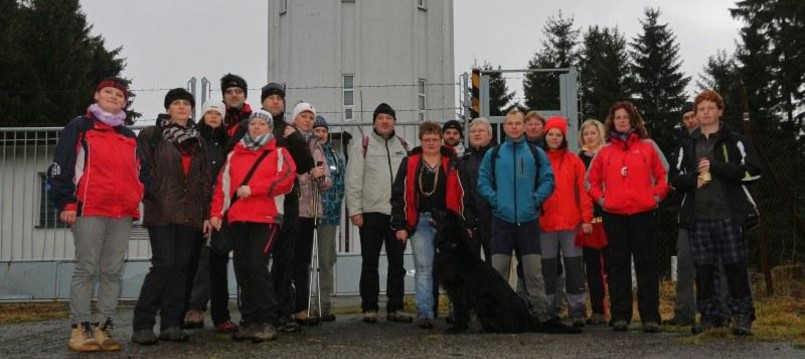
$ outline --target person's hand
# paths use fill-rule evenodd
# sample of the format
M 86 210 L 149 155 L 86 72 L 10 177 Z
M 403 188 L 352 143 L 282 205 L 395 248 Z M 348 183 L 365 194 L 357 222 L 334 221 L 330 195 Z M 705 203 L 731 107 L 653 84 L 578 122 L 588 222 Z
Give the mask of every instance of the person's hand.
M 591 234 L 593 230 L 592 224 L 588 223 L 583 223 L 581 227 L 583 233 L 586 234 Z
M 397 239 L 398 240 L 404 243 L 406 242 L 408 238 L 408 234 L 406 230 L 400 230 L 396 231 L 395 235 Z
M 700 159 L 698 166 L 698 171 L 701 173 L 705 173 L 709 172 L 710 168 L 710 160 L 705 157 L 704 157 Z
M 209 222 L 210 225 L 217 230 L 220 230 L 221 228 L 222 222 L 221 218 L 217 217 L 213 217 L 204 223 Z
M 283 137 L 287 138 L 289 136 L 295 132 L 296 132 L 296 130 L 293 126 L 287 125 L 286 124 Z
M 251 194 L 251 190 L 249 186 L 245 185 L 238 188 L 236 193 L 238 197 L 244 199 L 250 196 Z
M 77 212 L 75 211 L 62 211 L 59 217 L 62 222 L 70 226 L 74 224 L 76 222 Z
M 213 227 L 211 223 L 211 220 L 205 220 L 203 223 L 203 232 L 204 236 L 208 236 L 211 231 Z
M 317 180 L 320 179 L 325 176 L 325 170 L 323 166 L 317 166 L 319 167 L 314 167 L 310 172 L 310 174 L 313 180 Z
M 710 181 L 705 181 L 701 176 L 697 178 L 697 189 L 702 187 L 708 183 Z
M 363 217 L 362 214 L 357 214 L 350 217 L 352 224 L 360 228 L 361 227 L 364 225 Z

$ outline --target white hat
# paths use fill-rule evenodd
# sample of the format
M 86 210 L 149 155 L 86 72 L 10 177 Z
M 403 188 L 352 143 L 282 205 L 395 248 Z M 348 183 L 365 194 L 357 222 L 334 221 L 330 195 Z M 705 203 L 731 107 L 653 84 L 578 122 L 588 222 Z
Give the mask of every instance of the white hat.
M 310 103 L 302 102 L 301 102 L 294 107 L 293 111 L 293 115 L 292 119 L 294 120 L 298 117 L 297 116 L 304 112 L 310 112 L 312 113 L 314 117 L 318 114 L 317 113 L 315 109 Z
M 202 118 L 208 111 L 213 110 L 217 111 L 220 115 L 222 120 L 226 117 L 226 108 L 224 104 L 221 100 L 213 99 L 208 99 L 203 106 Z

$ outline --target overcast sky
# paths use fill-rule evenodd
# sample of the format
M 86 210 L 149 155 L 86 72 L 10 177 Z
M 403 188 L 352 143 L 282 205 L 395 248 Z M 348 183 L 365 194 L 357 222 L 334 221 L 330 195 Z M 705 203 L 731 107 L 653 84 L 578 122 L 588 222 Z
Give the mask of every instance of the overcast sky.
M 245 76 L 250 88 L 258 88 L 267 82 L 267 2 L 252 0 L 169 0 L 82 0 L 81 4 L 89 23 L 93 25 L 93 33 L 105 37 L 108 49 L 123 46 L 122 56 L 126 58 L 127 66 L 123 75 L 133 79 L 132 89 L 138 90 L 134 108 L 149 122 L 163 109 L 162 100 L 167 89 L 182 86 L 192 77 L 207 77 L 217 89 L 220 76 L 229 71 Z M 708 57 L 723 49 L 733 53 L 741 24 L 730 17 L 728 9 L 735 2 L 731 0 L 622 0 L 612 1 L 590 0 L 502 0 L 498 1 L 470 0 L 454 0 L 454 47 L 456 76 L 485 61 L 507 69 L 524 68 L 539 48 L 543 39 L 542 29 L 548 17 L 557 15 L 561 9 L 563 17 L 574 17 L 576 25 L 584 30 L 590 25 L 615 26 L 630 39 L 641 31 L 639 21 L 646 6 L 658 7 L 662 10 L 661 22 L 668 23 L 677 36 L 684 71 L 696 81 Z M 509 74 L 511 88 L 520 90 L 519 75 Z M 258 106 L 259 99 L 258 90 L 251 90 L 248 102 Z

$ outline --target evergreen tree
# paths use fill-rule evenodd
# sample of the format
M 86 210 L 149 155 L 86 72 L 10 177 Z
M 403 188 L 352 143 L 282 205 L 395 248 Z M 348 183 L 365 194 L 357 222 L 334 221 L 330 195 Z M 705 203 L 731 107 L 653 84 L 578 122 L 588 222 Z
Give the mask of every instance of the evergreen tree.
M 490 116 L 501 116 L 504 114 L 503 110 L 507 107 L 515 95 L 515 91 L 509 91 L 506 81 L 501 72 L 494 72 L 489 74 L 489 88 L 490 110 L 489 112 Z M 480 68 L 484 71 L 494 70 L 494 67 L 490 63 L 486 63 Z M 471 118 L 476 118 L 480 116 L 477 112 L 471 109 Z M 496 69 L 501 70 L 500 65 Z
M 679 57 L 679 46 L 673 33 L 668 24 L 660 24 L 659 19 L 661 14 L 659 9 L 645 8 L 644 13 L 644 18 L 640 20 L 643 32 L 631 40 L 631 46 L 632 70 L 635 77 L 634 89 L 637 95 L 636 104 L 644 119 L 651 135 L 665 153 L 669 153 L 674 147 L 676 143 L 674 128 L 679 121 L 678 115 L 682 105 L 688 100 L 684 92 L 691 78 L 684 75 L 680 69 L 682 63 Z
M 716 91 L 723 97 L 725 104 L 724 114 L 721 119 L 726 122 L 731 129 L 741 129 L 741 124 L 742 114 L 740 93 L 741 89 L 740 77 L 733 57 L 727 55 L 726 50 L 719 50 L 715 55 L 710 56 L 697 83 L 697 87 L 701 90 L 711 89 Z
M 0 126 L 26 126 L 63 125 L 78 114 L 83 114 L 91 102 L 95 87 L 100 80 L 109 76 L 118 76 L 125 66 L 124 60 L 119 57 L 121 49 L 106 50 L 103 37 L 90 35 L 91 28 L 81 10 L 78 0 L 30 0 L 24 1 L 2 0 L 0 7 L 2 11 L 0 26 L 4 35 L 1 40 L 4 50 L 0 57 L 0 102 L 9 105 L 0 107 Z M 131 112 L 129 117 L 135 117 L 137 113 Z
M 591 26 L 583 35 L 583 46 L 579 58 L 580 78 L 583 96 L 582 111 L 585 117 L 598 119 L 603 121 L 610 106 L 615 102 L 625 100 L 630 98 L 632 82 L 629 65 L 629 58 L 626 39 L 616 28 L 601 28 L 597 26 Z
M 542 43 L 542 47 L 528 63 L 528 69 L 547 68 L 564 68 L 577 65 L 578 59 L 578 42 L 579 30 L 575 28 L 573 18 L 563 18 L 561 11 L 557 17 L 550 17 L 543 29 L 543 34 L 545 38 Z M 523 86 L 525 98 L 525 105 L 532 110 L 558 110 L 560 106 L 560 97 L 559 74 L 555 72 L 547 73 L 527 73 L 524 79 Z

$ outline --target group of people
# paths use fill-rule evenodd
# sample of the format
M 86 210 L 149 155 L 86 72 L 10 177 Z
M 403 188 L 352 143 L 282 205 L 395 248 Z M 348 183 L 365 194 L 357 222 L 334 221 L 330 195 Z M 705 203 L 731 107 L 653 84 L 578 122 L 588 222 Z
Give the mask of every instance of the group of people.
M 346 159 L 331 146 L 328 122 L 308 102 L 295 105 L 287 122 L 285 87 L 272 82 L 261 88 L 261 109 L 253 110 L 246 102 L 248 87 L 244 78 L 229 73 L 221 79 L 222 100 L 207 100 L 197 124 L 191 117 L 196 104 L 193 95 L 179 87 L 165 95 L 165 113 L 136 135 L 124 125 L 129 85 L 119 77 L 100 81 L 88 110 L 63 129 L 49 173 L 54 202 L 64 223 L 71 225 L 75 243 L 76 264 L 70 291 L 71 351 L 121 350 L 112 332 L 129 232 L 143 202 L 143 224 L 149 231 L 152 259 L 134 311 L 132 343 L 147 345 L 163 341 L 188 341 L 187 328 L 203 327 L 208 302 L 214 327 L 238 340 L 260 342 L 275 339 L 278 331 L 295 332 L 303 326 L 336 320 L 331 307 L 336 236 L 344 199 L 350 222 L 359 228 L 362 264 L 359 284 L 364 323 L 378 322 L 380 282 L 379 259 L 384 246 L 388 262 L 386 320 L 433 328 L 438 311 L 439 284 L 434 281 L 435 231 L 431 216 L 434 211 L 452 211 L 461 215 L 477 253 L 506 279 L 515 256 L 518 292 L 540 322 L 558 321 L 564 301 L 573 326 L 608 323 L 617 331 L 627 331 L 632 317 L 631 259 L 637 276 L 638 308 L 644 332 L 660 331 L 659 296 L 660 259 L 654 211 L 672 188 L 684 194 L 680 220 L 695 270 L 697 306 L 702 318 L 694 333 L 732 323 L 735 334 L 750 334 L 754 313 L 740 226 L 758 214 L 743 184 L 758 178 L 759 172 L 750 143 L 720 123 L 724 102 L 713 90 L 698 94 L 691 110 L 700 127 L 684 134 L 669 166 L 660 150 L 649 137 L 639 111 L 628 101 L 613 104 L 604 123 L 588 119 L 579 127 L 579 154 L 570 151 L 567 118 L 513 110 L 505 115 L 503 142 L 495 144 L 491 123 L 482 117 L 471 121 L 465 146 L 463 125 L 454 119 L 442 125 L 428 120 L 419 125 L 419 146 L 414 148 L 395 133 L 396 111 L 384 102 L 374 109 L 372 129 L 349 143 Z M 321 274 L 321 315 L 309 316 L 309 275 L 315 235 Z M 414 258 L 416 318 L 404 311 L 404 252 L 410 240 Z M 239 293 L 240 322 L 235 324 L 230 317 L 227 269 L 231 252 Z M 95 277 L 99 277 L 97 314 L 91 315 L 90 303 Z M 728 295 L 718 294 L 719 272 L 724 274 Z M 585 313 L 588 287 L 592 314 Z M 159 314 L 159 336 L 153 331 Z M 677 313 L 676 321 L 692 324 Z M 612 313 L 606 306 L 608 289 Z M 729 315 L 721 308 L 725 297 Z

